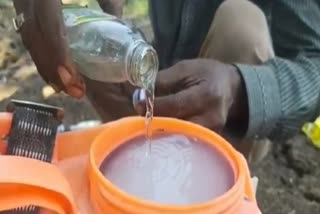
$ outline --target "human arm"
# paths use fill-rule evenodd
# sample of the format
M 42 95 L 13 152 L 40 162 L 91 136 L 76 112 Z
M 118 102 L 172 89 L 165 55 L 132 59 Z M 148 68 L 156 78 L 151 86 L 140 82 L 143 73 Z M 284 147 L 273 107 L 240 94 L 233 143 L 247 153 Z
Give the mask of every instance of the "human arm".
M 159 72 L 156 82 L 156 97 L 154 103 L 154 115 L 158 116 L 173 117 L 194 122 L 217 132 L 222 132 L 226 124 L 230 117 L 235 120 L 241 123 L 246 123 L 247 119 L 247 109 L 246 102 L 241 102 L 246 100 L 246 96 L 242 79 L 235 66 L 210 59 L 194 59 L 181 61 L 169 68 Z M 134 95 L 134 105 L 137 112 L 141 115 L 145 114 L 145 96 L 140 96 L 142 92 L 136 91 Z
M 271 30 L 277 56 L 264 64 L 259 66 L 239 64 L 236 65 L 241 75 L 240 81 L 243 81 L 244 90 L 240 90 L 242 95 L 238 96 L 233 93 L 235 103 L 231 109 L 229 105 L 225 105 L 226 111 L 216 111 L 211 113 L 220 115 L 219 119 L 226 119 L 226 113 L 228 122 L 220 120 L 219 124 L 226 125 L 226 129 L 232 135 L 240 129 L 241 133 L 237 133 L 237 137 L 244 137 L 248 138 L 259 137 L 269 137 L 273 139 L 287 138 L 298 131 L 304 122 L 312 119 L 317 115 L 319 106 L 320 76 L 320 63 L 319 56 L 320 44 L 318 22 L 320 20 L 319 5 L 316 0 L 300 1 L 296 0 L 290 1 L 274 1 L 272 9 L 273 18 Z M 185 80 L 189 73 L 185 71 L 193 68 L 194 72 L 188 71 L 194 74 L 204 67 L 200 65 L 195 66 L 185 66 L 180 69 L 181 76 L 176 85 Z M 199 96 L 203 100 L 208 99 L 208 92 L 195 97 L 196 100 L 189 98 L 190 105 L 201 102 Z M 202 114 L 202 120 L 200 124 L 206 123 L 210 129 L 216 121 L 211 118 L 213 124 L 208 124 L 208 116 Z M 211 65 L 212 72 L 225 72 L 220 68 Z M 173 72 L 180 67 L 174 66 L 168 69 Z M 213 85 L 220 85 L 214 78 L 211 83 Z M 222 96 L 217 93 L 210 95 L 217 98 Z M 167 111 L 171 111 L 171 105 L 167 105 Z M 157 115 L 168 115 L 165 111 Z M 177 102 L 183 98 L 176 97 Z M 155 109 L 159 108 L 156 101 Z M 159 78 L 163 76 L 160 71 Z M 223 92 L 229 93 L 227 89 Z M 185 90 L 192 90 L 190 87 Z M 190 119 L 187 117 L 181 119 Z M 228 87 L 230 83 L 226 83 Z M 210 108 L 217 110 L 213 107 Z
M 271 30 L 275 50 L 277 57 L 274 58 L 259 66 L 245 65 L 238 64 L 237 66 L 245 82 L 247 94 L 248 94 L 249 118 L 248 129 L 245 137 L 251 138 L 255 136 L 260 137 L 264 137 L 268 136 L 272 139 L 285 139 L 293 135 L 300 129 L 304 122 L 312 120 L 319 114 L 320 110 L 319 100 L 320 84 L 320 36 L 319 19 L 320 21 L 319 1 L 313 0 L 302 1 L 296 0 L 287 1 L 281 0 L 273 3 Z
M 80 98 L 85 94 L 86 88 L 82 77 L 76 70 L 73 64 L 71 57 L 67 39 L 65 27 L 63 21 L 61 0 L 13 0 L 17 16 L 21 18 L 23 14 L 24 21 L 18 30 L 22 38 L 24 45 L 29 52 L 36 66 L 38 71 L 44 80 L 54 88 L 58 92 L 62 90 L 74 97 Z M 120 0 L 115 1 L 111 0 L 99 0 L 100 5 L 103 7 L 104 11 L 114 12 L 120 14 L 120 9 L 123 5 L 124 1 Z
M 59 0 L 14 0 L 14 5 L 18 16 L 24 16 L 24 22 L 18 30 L 25 46 L 29 52 L 40 74 L 47 83 L 48 83 L 57 91 L 63 90 L 70 95 L 76 97 L 80 97 L 84 95 L 85 90 L 85 86 L 78 72 L 74 69 L 72 61 L 70 57 L 70 52 L 67 44 L 66 33 L 63 22 L 61 8 L 61 4 Z

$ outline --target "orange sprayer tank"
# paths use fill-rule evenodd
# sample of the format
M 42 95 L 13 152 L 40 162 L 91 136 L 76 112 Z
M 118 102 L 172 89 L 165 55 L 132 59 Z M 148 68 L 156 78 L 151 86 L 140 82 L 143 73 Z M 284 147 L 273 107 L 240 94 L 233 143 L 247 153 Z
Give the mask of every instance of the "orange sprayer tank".
M 255 197 L 249 171 L 245 160 L 229 143 L 215 133 L 197 125 L 180 120 L 165 118 L 155 118 L 151 129 L 190 135 L 198 138 L 216 147 L 229 162 L 233 169 L 236 178 L 234 186 L 220 197 L 202 204 L 187 206 L 166 206 L 140 200 L 121 191 L 105 178 L 100 172 L 99 168 L 106 155 L 110 154 L 116 147 L 125 142 L 145 129 L 145 123 L 144 118 L 136 117 L 130 117 L 86 130 L 63 133 L 57 136 L 53 164 L 46 163 L 31 159 L 14 156 L 0 155 L 0 191 L 7 194 L 0 194 L 0 211 L 8 210 L 32 204 L 43 208 L 40 214 L 103 214 L 107 213 L 118 214 L 224 214 L 260 214 Z M 0 118 L 0 136 L 7 136 L 10 130 L 12 117 L 10 113 L 1 113 Z M 0 140 L 0 152 L 4 153 L 6 146 L 5 142 Z

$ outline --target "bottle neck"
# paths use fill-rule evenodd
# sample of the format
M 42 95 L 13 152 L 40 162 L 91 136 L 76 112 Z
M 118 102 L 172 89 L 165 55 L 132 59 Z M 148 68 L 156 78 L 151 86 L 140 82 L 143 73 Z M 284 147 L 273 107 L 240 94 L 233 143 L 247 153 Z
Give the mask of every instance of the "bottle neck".
M 158 58 L 156 51 L 152 47 L 152 46 L 141 40 L 139 40 L 130 46 L 127 56 L 126 65 L 126 72 L 128 79 L 130 83 L 141 88 L 146 88 L 149 84 L 154 82 L 158 69 L 159 65 Z

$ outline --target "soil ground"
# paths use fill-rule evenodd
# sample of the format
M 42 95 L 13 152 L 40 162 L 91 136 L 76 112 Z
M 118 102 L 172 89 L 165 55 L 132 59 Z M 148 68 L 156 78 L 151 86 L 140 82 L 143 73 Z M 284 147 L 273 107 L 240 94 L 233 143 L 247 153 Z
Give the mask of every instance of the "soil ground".
M 260 180 L 257 195 L 259 204 L 264 214 L 315 214 L 320 213 L 320 151 L 314 148 L 303 135 L 299 135 L 286 142 L 274 142 L 273 150 L 267 158 L 263 162 L 252 169 L 252 174 L 258 176 Z M 4 111 L 7 103 L 11 99 L 19 99 L 33 101 L 50 104 L 64 108 L 66 113 L 64 123 L 69 124 L 88 119 L 95 119 L 99 117 L 86 99 L 80 100 L 76 100 L 64 95 L 58 95 L 52 94 L 52 90 L 41 79 L 28 55 L 22 47 L 23 47 L 19 38 L 12 29 L 10 19 L 11 13 L 9 7 L 0 4 L 0 111 Z

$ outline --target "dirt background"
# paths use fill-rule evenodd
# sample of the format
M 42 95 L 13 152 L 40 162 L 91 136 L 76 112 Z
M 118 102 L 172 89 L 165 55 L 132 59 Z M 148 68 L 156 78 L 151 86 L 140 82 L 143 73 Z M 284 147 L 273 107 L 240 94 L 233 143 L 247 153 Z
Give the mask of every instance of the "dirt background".
M 252 169 L 252 174 L 258 176 L 260 180 L 257 195 L 259 204 L 264 214 L 315 214 L 320 213 L 320 151 L 314 148 L 303 135 L 299 135 L 286 142 L 275 142 L 273 150 L 267 158 L 260 164 Z M 73 99 L 65 95 L 58 95 L 54 94 L 51 88 L 45 84 L 38 74 L 30 58 L 24 49 L 19 37 L 12 29 L 11 19 L 13 12 L 11 5 L 6 1 L 0 0 L 0 111 L 4 111 L 8 102 L 11 98 L 40 102 L 58 106 L 64 108 L 66 113 L 64 123 L 69 124 L 75 123 L 87 119 L 96 119 L 99 117 L 86 99 L 78 100 Z M 142 27 L 145 26 L 145 22 L 138 21 Z

